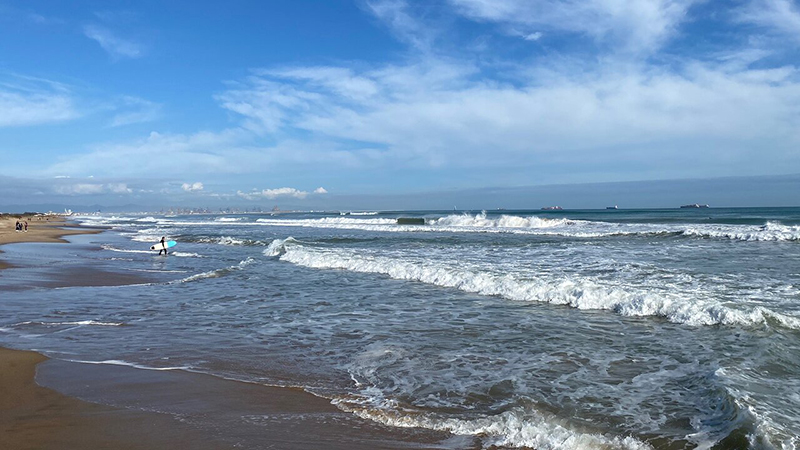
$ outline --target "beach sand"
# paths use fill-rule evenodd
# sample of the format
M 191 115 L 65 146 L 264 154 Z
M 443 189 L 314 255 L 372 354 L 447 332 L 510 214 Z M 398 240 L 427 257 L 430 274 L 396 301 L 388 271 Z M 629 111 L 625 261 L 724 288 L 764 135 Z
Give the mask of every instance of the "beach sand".
M 69 235 L 101 233 L 101 229 L 81 227 L 71 223 L 63 216 L 57 215 L 28 215 L 0 214 L 0 245 L 13 243 L 30 242 L 68 242 L 62 238 Z M 28 221 L 28 232 L 15 232 L 15 222 L 19 221 Z M 0 260 L 0 270 L 15 266 L 11 262 Z
M 81 401 L 37 385 L 34 380 L 36 365 L 47 359 L 38 353 L 0 348 L 0 441 L 5 449 L 142 449 L 165 448 L 200 448 L 219 449 L 231 447 L 216 442 L 208 436 L 203 436 L 168 415 L 108 407 Z
M 12 243 L 25 242 L 68 242 L 61 237 L 70 235 L 100 233 L 102 229 L 82 227 L 68 221 L 64 216 L 56 215 L 16 215 L 2 214 L 0 217 L 0 245 Z M 15 231 L 14 227 L 17 220 L 28 222 L 28 232 L 19 232 Z
M 472 448 L 471 441 L 454 443 L 448 434 L 418 429 L 401 429 L 386 427 L 339 410 L 325 400 L 298 389 L 273 387 L 221 379 L 206 375 L 180 371 L 152 371 L 123 366 L 87 364 L 49 359 L 36 352 L 0 348 L 0 441 L 5 449 L 209 449 L 258 448 L 355 450 L 453 448 Z M 80 400 L 76 397 L 105 402 L 114 406 Z M 40 379 L 45 385 L 59 388 L 55 390 L 37 384 Z

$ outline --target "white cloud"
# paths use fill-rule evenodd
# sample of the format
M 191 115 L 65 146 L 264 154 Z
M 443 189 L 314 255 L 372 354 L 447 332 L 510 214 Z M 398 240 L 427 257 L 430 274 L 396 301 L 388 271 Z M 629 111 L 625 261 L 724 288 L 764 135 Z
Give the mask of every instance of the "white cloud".
M 278 177 L 299 166 L 308 171 L 338 168 L 434 168 L 535 167 L 570 164 L 569 176 L 584 181 L 587 173 L 625 174 L 629 177 L 668 177 L 768 173 L 800 162 L 794 149 L 800 142 L 800 70 L 791 66 L 755 70 L 739 63 L 684 61 L 677 71 L 638 65 L 592 65 L 543 60 L 535 69 L 521 68 L 505 71 L 518 79 L 514 85 L 489 80 L 473 64 L 425 58 L 402 65 L 390 65 L 358 71 L 342 67 L 313 67 L 259 71 L 218 96 L 221 106 L 241 116 L 241 128 L 187 135 L 153 134 L 134 143 L 95 145 L 90 152 L 65 159 L 47 169 L 46 175 L 84 175 L 101 170 L 121 176 L 154 176 L 170 163 L 170 174 L 195 175 L 209 173 L 275 173 Z M 259 193 L 245 192 L 239 196 L 291 195 L 281 191 L 267 190 Z M 354 79 L 367 90 L 348 89 Z M 258 145 L 264 134 L 276 143 Z
M 523 38 L 524 39 L 528 41 L 536 41 L 540 39 L 543 35 L 543 33 L 539 32 L 535 32 L 524 35 Z
M 461 13 L 472 19 L 512 26 L 526 26 L 559 32 L 583 34 L 599 42 L 606 43 L 621 50 L 638 52 L 656 50 L 676 32 L 678 26 L 686 17 L 688 9 L 700 0 L 635 0 L 629 1 L 607 0 L 588 0 L 584 1 L 564 0 L 543 0 L 539 1 L 519 0 L 449 0 Z
M 409 13 L 410 8 L 407 2 L 403 0 L 372 0 L 366 2 L 367 9 L 378 18 L 387 24 L 394 33 L 396 37 L 412 46 L 416 49 L 425 52 L 429 51 L 432 46 L 434 38 L 435 30 L 431 24 L 423 24 Z
M 256 190 L 248 193 L 240 191 L 236 192 L 238 196 L 249 200 L 253 200 L 261 198 L 274 199 L 281 197 L 289 197 L 303 199 L 307 197 L 309 193 L 305 191 L 302 191 L 294 188 L 284 187 L 282 188 L 270 189 L 266 189 L 259 191 Z
M 105 187 L 109 192 L 121 194 L 125 193 L 129 193 L 133 192 L 132 189 L 128 188 L 126 184 L 122 183 L 113 183 L 105 185 Z
M 194 183 L 183 183 L 181 187 L 184 191 L 189 192 L 196 192 L 201 191 L 205 188 L 201 182 L 196 182 Z
M 633 160 L 655 160 L 651 155 L 659 152 L 677 159 L 672 170 L 680 170 L 678 161 L 703 161 L 718 170 L 721 164 L 738 164 L 741 171 L 757 150 L 761 157 L 756 164 L 770 165 L 771 157 L 794 161 L 787 152 L 800 138 L 796 131 L 800 125 L 800 71 L 790 66 L 767 70 L 740 68 L 733 70 L 726 65 L 687 60 L 678 72 L 636 65 L 580 66 L 541 65 L 534 71 L 515 73 L 521 83 L 511 86 L 476 77 L 474 67 L 426 59 L 404 66 L 388 66 L 360 72 L 308 69 L 330 75 L 339 73 L 343 82 L 354 78 L 370 80 L 374 95 L 357 98 L 339 89 L 335 79 L 321 85 L 315 77 L 298 78 L 299 69 L 291 72 L 267 71 L 264 79 L 249 80 L 251 88 L 238 85 L 237 94 L 244 103 L 247 98 L 269 99 L 261 90 L 266 83 L 296 94 L 293 98 L 265 104 L 249 103 L 246 119 L 256 123 L 262 115 L 261 106 L 282 117 L 275 129 L 300 129 L 319 139 L 327 138 L 332 145 L 343 140 L 364 143 L 385 150 L 380 153 L 382 161 L 414 166 L 464 166 L 533 164 L 567 159 L 616 160 L 621 155 Z
M 115 112 L 109 124 L 112 127 L 116 127 L 153 121 L 161 117 L 161 105 L 151 101 L 132 96 L 121 96 L 113 106 Z
M 535 58 L 535 65 L 510 60 L 460 59 L 431 51 L 433 41 L 402 1 L 369 2 L 367 7 L 414 47 L 416 55 L 398 63 L 379 65 L 298 66 L 257 69 L 248 78 L 228 83 L 228 89 L 214 97 L 236 122 L 232 128 L 218 132 L 203 131 L 186 135 L 154 133 L 136 142 L 97 144 L 83 154 L 68 157 L 47 169 L 47 174 L 86 174 L 100 170 L 122 175 L 158 175 L 168 161 L 171 173 L 187 177 L 210 173 L 270 173 L 288 177 L 300 167 L 307 170 L 356 167 L 414 169 L 507 167 L 518 171 L 554 166 L 582 182 L 599 171 L 621 173 L 634 178 L 768 173 L 800 163 L 796 149 L 800 139 L 800 70 L 791 65 L 754 69 L 751 64 L 770 53 L 763 50 L 734 48 L 711 55 L 691 57 L 676 55 L 662 66 L 639 56 L 658 49 L 675 36 L 694 0 L 597 0 L 585 2 L 562 0 L 450 0 L 464 17 L 499 25 L 507 35 L 533 40 L 559 33 L 581 34 L 609 46 L 595 58 L 575 58 L 555 52 Z M 301 197 L 309 193 L 289 188 L 237 193 L 241 198 Z M 619 55 L 616 48 L 634 53 Z
M 107 52 L 113 57 L 118 58 L 122 57 L 131 58 L 137 58 L 143 56 L 143 50 L 140 44 L 133 41 L 120 38 L 116 36 L 107 28 L 96 25 L 86 25 L 83 30 L 85 36 L 95 41 Z
M 797 41 L 800 41 L 800 8 L 797 3 L 790 0 L 752 0 L 738 11 L 737 19 L 741 22 L 754 24 L 765 27 L 772 32 L 784 35 Z
M 148 137 L 129 143 L 96 144 L 91 147 L 89 152 L 72 156 L 50 166 L 44 173 L 53 174 L 87 175 L 99 170 L 118 175 L 151 175 L 165 172 L 166 164 L 171 165 L 167 173 L 174 174 L 178 173 L 223 171 L 233 165 L 226 155 L 229 146 L 235 143 L 244 141 L 239 132 L 234 130 L 228 130 L 217 133 L 201 132 L 189 135 L 168 135 L 152 132 Z
M 319 187 L 313 191 L 316 194 L 327 194 L 328 192 L 325 188 L 321 187 Z
M 128 194 L 134 192 L 124 183 L 110 183 L 106 184 L 94 183 L 80 183 L 62 184 L 54 187 L 53 191 L 58 194 L 65 195 L 81 195 L 104 194 L 112 193 L 113 194 Z
M 14 75 L 0 80 L 0 126 L 26 126 L 65 121 L 74 119 L 80 116 L 69 87 L 62 84 L 43 79 L 18 75 Z

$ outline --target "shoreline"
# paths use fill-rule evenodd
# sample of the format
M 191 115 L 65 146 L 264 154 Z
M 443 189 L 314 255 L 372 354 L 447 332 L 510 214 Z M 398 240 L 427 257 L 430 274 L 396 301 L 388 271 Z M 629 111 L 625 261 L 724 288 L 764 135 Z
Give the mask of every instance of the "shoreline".
M 299 388 L 277 387 L 220 378 L 211 375 L 180 370 L 159 371 L 112 364 L 89 364 L 48 358 L 37 352 L 0 347 L 0 439 L 13 449 L 61 449 L 98 448 L 138 450 L 169 447 L 207 449 L 260 448 L 348 450 L 474 448 L 474 443 L 446 433 L 423 429 L 397 428 L 379 424 L 341 410 L 322 397 L 318 397 Z M 229 433 L 220 433 L 223 426 Z
M 168 415 L 151 412 L 117 408 L 83 401 L 37 384 L 35 378 L 38 366 L 49 359 L 33 351 L 15 350 L 0 347 L 0 438 L 10 449 L 42 449 L 97 448 L 137 450 L 172 447 L 181 448 L 188 443 L 211 449 L 232 448 L 216 442 L 211 436 L 202 436 L 189 426 Z
M 85 227 L 60 215 L 32 215 L 0 214 L 0 247 L 6 244 L 39 242 L 44 243 L 68 243 L 63 237 L 72 235 L 93 234 L 101 233 L 104 229 Z M 20 232 L 13 230 L 16 220 L 27 220 L 29 227 L 28 232 Z M 3 252 L 0 248 L 0 270 L 17 267 L 15 263 L 3 260 Z

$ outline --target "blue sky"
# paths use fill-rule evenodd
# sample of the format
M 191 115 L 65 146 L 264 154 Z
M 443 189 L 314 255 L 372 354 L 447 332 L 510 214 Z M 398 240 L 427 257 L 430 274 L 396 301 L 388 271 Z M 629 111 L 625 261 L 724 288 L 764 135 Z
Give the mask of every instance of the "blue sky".
M 420 193 L 559 184 L 800 174 L 800 72 L 797 66 L 800 41 L 800 3 L 790 0 L 747 0 L 720 2 L 694 0 L 432 0 L 428 1 L 376 0 L 190 2 L 120 1 L 0 1 L 0 205 L 22 203 L 196 205 L 263 205 L 281 203 L 299 207 L 337 206 L 337 200 L 367 195 L 418 198 Z M 761 198 L 769 205 L 777 194 L 765 187 Z

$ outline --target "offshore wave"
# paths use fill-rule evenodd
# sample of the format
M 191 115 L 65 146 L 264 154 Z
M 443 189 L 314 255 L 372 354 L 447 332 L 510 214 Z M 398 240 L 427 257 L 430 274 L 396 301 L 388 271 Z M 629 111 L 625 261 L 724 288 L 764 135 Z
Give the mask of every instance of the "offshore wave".
M 263 241 L 259 240 L 238 238 L 228 236 L 212 237 L 200 237 L 198 238 L 189 236 L 185 236 L 182 240 L 186 242 L 213 244 L 229 246 L 262 246 L 267 244 Z
M 171 282 L 171 284 L 176 283 L 184 283 L 213 278 L 218 278 L 239 270 L 241 270 L 256 261 L 254 258 L 249 257 L 241 261 L 238 264 L 223 268 L 196 274 Z
M 535 229 L 544 228 L 550 228 L 569 225 L 586 224 L 593 223 L 588 221 L 548 218 L 542 218 L 534 216 L 526 217 L 518 216 L 504 215 L 494 218 L 486 217 L 488 216 L 484 213 L 473 216 L 469 215 L 452 215 L 430 220 L 428 223 L 435 226 L 471 227 L 484 228 L 531 228 Z
M 387 218 L 374 218 L 368 219 L 352 218 L 346 217 L 327 217 L 315 219 L 268 219 L 264 218 L 255 220 L 257 223 L 275 225 L 298 226 L 313 226 L 317 225 L 321 226 L 330 225 L 334 226 L 339 225 L 393 225 L 397 223 L 397 219 Z
M 724 238 L 733 240 L 752 241 L 800 241 L 800 226 L 793 226 L 785 225 L 775 222 L 767 222 L 764 226 L 742 225 L 731 225 L 727 226 L 719 225 L 713 226 L 709 225 L 701 227 L 689 227 L 681 232 L 683 235 L 711 238 Z
M 529 216 L 518 216 L 510 215 L 490 216 L 484 213 L 473 215 L 463 214 L 424 219 L 424 224 L 398 224 L 396 218 L 390 218 L 341 216 L 310 219 L 261 218 L 253 222 L 245 222 L 236 218 L 220 218 L 213 221 L 203 221 L 195 222 L 160 219 L 153 225 L 162 226 L 239 226 L 250 227 L 257 226 L 338 229 L 384 232 L 439 232 L 462 233 L 503 233 L 581 238 L 599 238 L 621 236 L 680 236 L 698 238 L 726 239 L 740 241 L 789 241 L 800 242 L 800 225 L 786 225 L 772 221 L 759 225 L 725 224 L 696 224 L 624 223 Z M 135 240 L 149 241 L 161 234 L 161 229 L 140 230 Z M 264 245 L 260 244 L 239 244 L 235 238 L 230 238 L 232 243 L 216 242 L 225 245 Z
M 475 215 L 450 215 L 435 219 L 426 219 L 425 225 L 398 225 L 396 219 L 378 218 L 331 217 L 315 219 L 257 219 L 256 224 L 272 226 L 346 229 L 392 232 L 452 232 L 456 233 L 471 232 L 523 234 L 557 236 L 581 238 L 595 238 L 619 236 L 681 236 L 701 238 L 713 238 L 743 241 L 800 241 L 800 226 L 791 226 L 769 221 L 765 225 L 677 224 L 618 223 L 531 216 L 527 217 L 506 215 L 490 217 L 483 213 Z
M 263 253 L 300 266 L 319 269 L 338 269 L 356 272 L 382 274 L 398 280 L 416 281 L 443 287 L 455 288 L 467 292 L 500 297 L 516 301 L 541 302 L 588 310 L 608 310 L 624 316 L 652 316 L 663 317 L 671 322 L 696 326 L 705 325 L 740 325 L 749 326 L 773 324 L 800 331 L 800 318 L 779 313 L 760 306 L 745 310 L 732 308 L 715 301 L 683 297 L 677 294 L 633 289 L 614 288 L 601 285 L 588 279 L 574 279 L 548 280 L 524 277 L 511 273 L 503 274 L 457 268 L 442 265 L 406 261 L 396 258 L 365 255 L 346 250 L 321 250 L 303 246 L 292 238 L 273 241 Z

